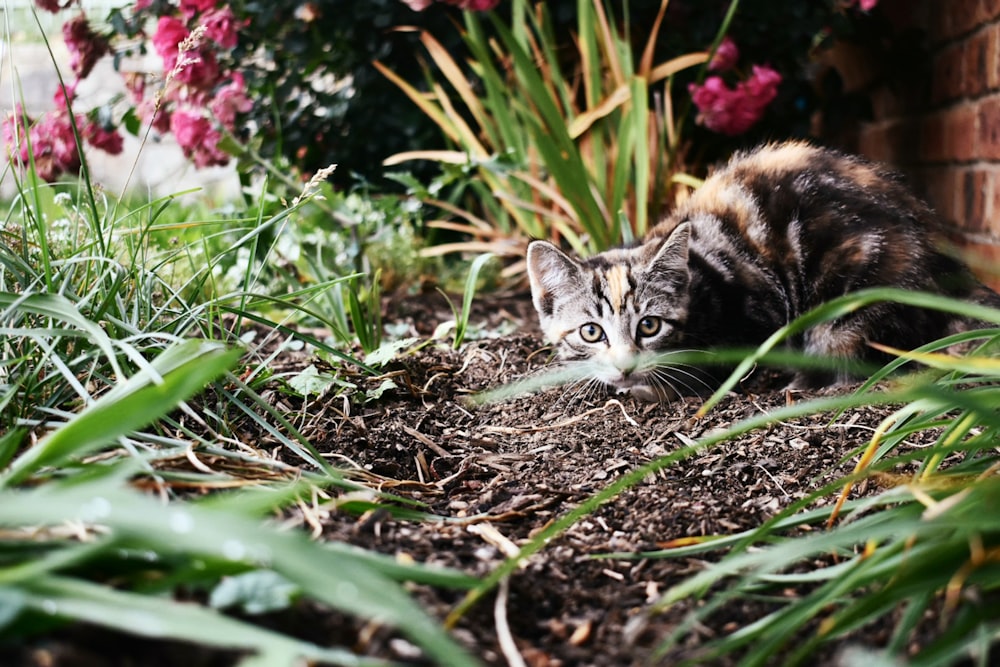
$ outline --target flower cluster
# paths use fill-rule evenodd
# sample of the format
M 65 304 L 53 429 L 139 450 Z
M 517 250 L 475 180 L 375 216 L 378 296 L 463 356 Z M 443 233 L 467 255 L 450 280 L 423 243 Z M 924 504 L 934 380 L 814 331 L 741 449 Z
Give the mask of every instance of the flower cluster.
M 162 90 L 152 97 L 147 96 L 144 77 L 134 77 L 129 80 L 141 118 L 161 132 L 171 131 L 185 155 L 197 167 L 221 166 L 229 163 L 229 155 L 219 147 L 224 132 L 235 132 L 237 114 L 249 112 L 254 104 L 247 95 L 242 73 L 220 63 L 221 58 L 236 46 L 240 25 L 229 5 L 221 5 L 215 0 L 181 0 L 177 7 L 166 6 L 168 12 L 157 16 L 156 29 L 152 36 L 153 48 L 163 62 L 164 82 Z M 136 4 L 136 12 L 149 11 L 152 6 L 149 0 L 140 0 Z
M 153 48 L 163 62 L 161 85 L 151 94 L 144 73 L 123 73 L 125 83 L 138 116 L 157 131 L 173 133 L 184 154 L 198 167 L 228 164 L 229 155 L 219 146 L 225 132 L 235 132 L 238 116 L 252 110 L 242 73 L 224 64 L 227 55 L 237 44 L 241 22 L 236 19 L 230 6 L 217 0 L 179 0 L 176 5 L 148 0 L 136 0 L 133 10 L 136 25 L 156 24 L 151 36 L 139 31 L 139 37 L 150 37 Z M 123 140 L 118 130 L 110 124 L 96 122 L 97 112 L 85 116 L 72 114 L 71 105 L 78 82 L 89 75 L 100 58 L 112 51 L 107 37 L 94 30 L 82 11 L 63 25 L 63 37 L 70 55 L 70 66 L 75 76 L 73 83 L 56 96 L 56 110 L 33 120 L 19 110 L 2 124 L 10 155 L 18 155 L 25 165 L 30 149 L 39 176 L 51 181 L 66 173 L 78 172 L 81 162 L 70 119 L 75 117 L 81 138 L 94 147 L 113 154 L 121 153 Z M 72 0 L 36 0 L 36 6 L 47 11 L 57 12 L 67 7 Z
M 713 131 L 730 137 L 744 133 L 760 120 L 768 106 L 777 95 L 777 89 L 783 78 L 777 71 L 766 65 L 753 65 L 751 74 L 748 78 L 739 80 L 731 88 L 720 75 L 711 75 L 701 84 L 690 83 L 688 89 L 699 112 L 695 122 Z M 727 37 L 720 45 L 709 65 L 710 71 L 723 72 L 734 70 L 739 58 L 738 47 Z
M 117 129 L 98 120 L 98 114 L 74 114 L 72 108 L 77 82 L 90 74 L 96 62 L 111 50 L 107 38 L 95 32 L 91 27 L 84 14 L 79 13 L 64 24 L 62 33 L 70 55 L 70 67 L 76 78 L 70 85 L 57 91 L 54 97 L 55 109 L 33 119 L 18 105 L 14 112 L 2 121 L 2 133 L 9 155 L 25 166 L 33 159 L 36 174 L 47 181 L 54 181 L 63 174 L 79 172 L 81 161 L 74 125 L 82 140 L 94 147 L 112 154 L 121 153 L 124 141 Z M 57 0 L 37 0 L 38 7 L 56 13 L 67 6 Z
M 459 9 L 473 11 L 487 11 L 492 9 L 498 5 L 501 0 L 438 0 L 436 1 L 458 7 Z M 435 0 L 401 0 L 414 11 L 423 11 L 435 2 Z
M 219 166 L 229 163 L 229 155 L 219 147 L 224 132 L 235 132 L 237 114 L 249 112 L 253 104 L 247 95 L 243 74 L 223 64 L 225 57 L 237 44 L 241 22 L 237 21 L 229 5 L 213 0 L 180 0 L 177 6 L 154 3 L 160 10 L 151 39 L 154 50 L 163 62 L 163 86 L 153 97 L 147 94 L 145 76 L 137 75 L 126 78 L 140 117 L 158 131 L 172 133 L 185 155 L 196 167 Z M 150 0 L 138 0 L 135 10 L 138 17 L 153 11 L 154 5 Z
M 81 139 L 93 146 L 110 154 L 120 154 L 123 148 L 123 138 L 117 130 L 103 126 L 95 117 L 72 113 L 69 106 L 75 91 L 68 87 L 65 91 L 61 90 L 55 95 L 56 110 L 48 113 L 37 119 L 30 118 L 19 105 L 13 114 L 4 121 L 0 130 L 9 152 L 23 165 L 27 165 L 33 159 L 36 172 L 40 178 L 50 182 L 55 180 L 65 173 L 75 173 L 81 168 L 81 161 L 74 129 L 75 125 Z

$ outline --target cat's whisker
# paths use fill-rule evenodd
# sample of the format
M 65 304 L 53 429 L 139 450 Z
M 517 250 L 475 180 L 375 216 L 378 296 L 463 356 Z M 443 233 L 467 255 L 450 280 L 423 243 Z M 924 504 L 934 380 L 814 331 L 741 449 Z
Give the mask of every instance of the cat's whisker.
M 714 390 L 713 386 L 701 375 L 705 372 L 696 366 L 684 365 L 674 365 L 657 368 L 654 373 L 657 377 L 662 376 L 680 382 L 687 389 L 696 395 L 701 395 L 701 392 L 695 389 L 692 385 L 678 377 L 674 373 L 681 375 L 689 379 L 711 394 Z
M 562 391 L 555 402 L 554 407 L 561 405 L 565 408 L 575 404 L 584 403 L 590 400 L 593 395 L 598 391 L 602 383 L 594 377 L 588 372 L 570 382 L 562 385 Z
M 581 404 L 586 405 L 592 404 L 599 393 L 605 390 L 606 385 L 596 378 L 590 378 L 587 383 L 587 392 L 581 396 Z
M 565 386 L 555 404 L 562 404 L 564 409 L 575 403 L 579 402 L 580 396 L 586 392 L 590 383 L 590 379 L 582 379 Z
M 700 367 L 687 364 L 672 364 L 672 365 L 660 367 L 665 371 L 675 371 L 692 380 L 708 391 L 709 394 L 716 390 L 711 383 L 715 381 L 713 377 Z

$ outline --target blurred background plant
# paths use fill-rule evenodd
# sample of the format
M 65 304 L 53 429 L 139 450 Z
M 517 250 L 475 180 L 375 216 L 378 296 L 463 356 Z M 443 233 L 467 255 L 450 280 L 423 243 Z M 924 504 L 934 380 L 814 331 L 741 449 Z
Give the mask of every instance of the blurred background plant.
M 545 5 L 512 0 L 512 30 L 495 20 L 489 34 L 476 14 L 467 14 L 463 36 L 473 59 L 467 63 L 482 88 L 478 95 L 456 60 L 426 31 L 420 37 L 442 80 L 434 82 L 428 97 L 377 62 L 379 69 L 402 88 L 438 125 L 459 151 L 412 151 L 388 158 L 389 166 L 413 159 L 429 159 L 465 169 L 476 177 L 460 180 L 444 210 L 470 209 L 457 203 L 473 198 L 481 215 L 462 225 L 432 221 L 433 227 L 465 231 L 494 253 L 521 256 L 529 238 L 562 238 L 583 254 L 644 234 L 650 218 L 654 219 L 670 193 L 675 129 L 668 91 L 656 106 L 649 88 L 709 58 L 707 53 L 687 54 L 658 65 L 652 60 L 667 2 L 663 2 L 648 35 L 636 36 L 645 44 L 636 62 L 630 34 L 614 30 L 615 17 L 606 15 L 602 2 L 579 2 L 572 52 L 556 40 L 551 16 Z M 434 252 L 478 247 L 467 243 L 433 248 Z
M 152 120 L 157 132 L 171 132 L 196 166 L 210 166 L 239 156 L 242 170 L 288 176 L 289 171 L 304 179 L 331 163 L 343 164 L 332 179 L 341 188 L 363 179 L 386 189 L 384 159 L 404 151 L 454 148 L 454 141 L 375 68 L 375 60 L 423 93 L 434 89 L 425 60 L 412 57 L 431 34 L 476 92 L 485 85 L 467 65 L 468 58 L 481 61 L 468 40 L 497 38 L 496 24 L 522 30 L 529 13 L 545 32 L 534 45 L 553 57 L 560 85 L 595 83 L 598 76 L 618 78 L 623 72 L 592 71 L 597 66 L 663 63 L 711 47 L 732 4 L 729 0 L 642 0 L 598 5 L 605 25 L 580 23 L 595 2 L 546 4 L 543 11 L 520 0 L 447 2 L 389 0 L 261 3 L 247 0 L 224 4 L 207 0 L 140 0 L 112 11 L 105 21 L 88 20 L 78 1 L 36 0 L 40 9 L 66 13 L 63 35 L 71 55 L 72 77 L 67 78 L 66 97 L 72 100 L 78 81 L 87 77 L 98 59 L 110 53 L 126 82 L 129 95 L 85 114 L 98 128 L 113 135 L 119 127 L 138 133 L 142 120 Z M 714 105 L 703 92 L 698 115 L 678 114 L 678 135 L 698 149 L 684 151 L 696 171 L 740 145 L 749 145 L 767 137 L 808 135 L 812 113 L 824 103 L 815 86 L 814 46 L 838 36 L 863 34 L 865 24 L 878 21 L 874 2 L 773 3 L 766 0 L 742 0 L 727 27 L 729 42 L 706 85 Z M 752 98 L 759 107 L 756 122 L 744 125 L 717 121 L 719 102 L 735 95 Z M 690 104 L 689 82 L 704 79 L 704 72 L 679 72 L 670 100 L 676 110 Z M 481 22 L 476 34 L 454 30 L 462 9 L 490 12 L 498 20 Z M 576 40 L 582 26 L 605 30 L 600 53 L 583 51 Z M 592 90 L 571 101 L 580 114 L 605 99 Z M 423 181 L 435 173 L 432 164 L 408 164 Z M 148 62 L 132 56 L 154 52 L 162 65 L 149 71 Z M 661 27 L 652 35 L 650 29 L 666 5 Z M 532 52 L 520 34 L 521 48 Z

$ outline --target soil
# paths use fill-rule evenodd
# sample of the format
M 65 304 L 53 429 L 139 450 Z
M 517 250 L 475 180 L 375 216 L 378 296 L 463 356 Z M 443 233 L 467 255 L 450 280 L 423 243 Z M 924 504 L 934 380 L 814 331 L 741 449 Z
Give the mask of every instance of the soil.
M 395 361 L 387 374 L 397 387 L 368 402 L 314 401 L 303 433 L 335 464 L 370 486 L 425 503 L 425 510 L 448 521 L 415 521 L 395 518 L 387 510 L 360 515 L 332 508 L 291 517 L 321 537 L 486 577 L 504 560 L 506 550 L 523 542 L 625 473 L 687 445 L 700 436 L 807 397 L 778 390 L 782 379 L 764 376 L 751 389 L 730 395 L 704 418 L 694 418 L 703 400 L 696 396 L 653 405 L 625 397 L 559 388 L 477 407 L 467 404 L 470 394 L 524 377 L 545 365 L 549 358 L 525 294 L 480 301 L 472 318 L 476 333 L 513 332 L 469 342 L 457 351 L 445 346 L 426 346 Z M 656 472 L 603 505 L 527 560 L 510 578 L 499 604 L 494 594 L 480 601 L 459 621 L 453 635 L 487 665 L 508 665 L 499 637 L 508 636 L 528 666 L 674 665 L 681 658 L 696 659 L 705 640 L 753 623 L 772 609 L 763 602 L 735 601 L 692 629 L 665 655 L 652 659 L 654 651 L 692 608 L 683 602 L 653 616 L 647 612 L 665 590 L 704 568 L 719 552 L 683 558 L 594 558 L 608 552 L 633 554 L 658 548 L 680 538 L 732 533 L 752 528 L 824 483 L 851 471 L 857 453 L 888 409 L 864 408 L 832 418 L 824 415 L 776 423 L 698 453 Z M 306 602 L 262 622 L 326 644 L 336 643 L 366 654 L 421 665 L 419 650 L 386 627 L 347 618 Z M 439 322 L 453 317 L 446 303 L 434 295 L 390 304 L 390 318 L 415 335 L 428 336 Z M 432 617 L 443 620 L 465 593 L 419 586 L 412 593 Z M 845 645 L 883 645 L 888 636 L 887 626 L 866 627 L 825 651 L 817 664 L 834 664 Z M 279 360 L 280 372 L 290 372 L 316 361 L 301 353 Z M 230 655 L 210 659 L 184 658 L 188 664 L 227 664 Z M 93 633 L 62 635 L 76 645 L 95 641 Z M 374 389 L 384 379 L 355 379 Z M 145 664 L 123 660 L 93 664 Z

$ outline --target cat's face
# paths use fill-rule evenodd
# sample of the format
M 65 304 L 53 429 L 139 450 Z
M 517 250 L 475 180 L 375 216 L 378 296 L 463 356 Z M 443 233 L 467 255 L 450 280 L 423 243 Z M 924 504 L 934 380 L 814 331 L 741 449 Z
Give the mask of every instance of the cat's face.
M 562 359 L 583 362 L 589 376 L 621 390 L 629 390 L 644 398 L 663 398 L 662 358 L 654 359 L 658 353 L 677 348 L 682 342 L 683 325 L 687 318 L 689 278 L 688 259 L 689 225 L 683 223 L 666 239 L 653 239 L 636 248 L 611 250 L 585 260 L 575 260 L 547 241 L 535 241 L 528 246 L 527 264 L 533 299 L 543 332 Z

